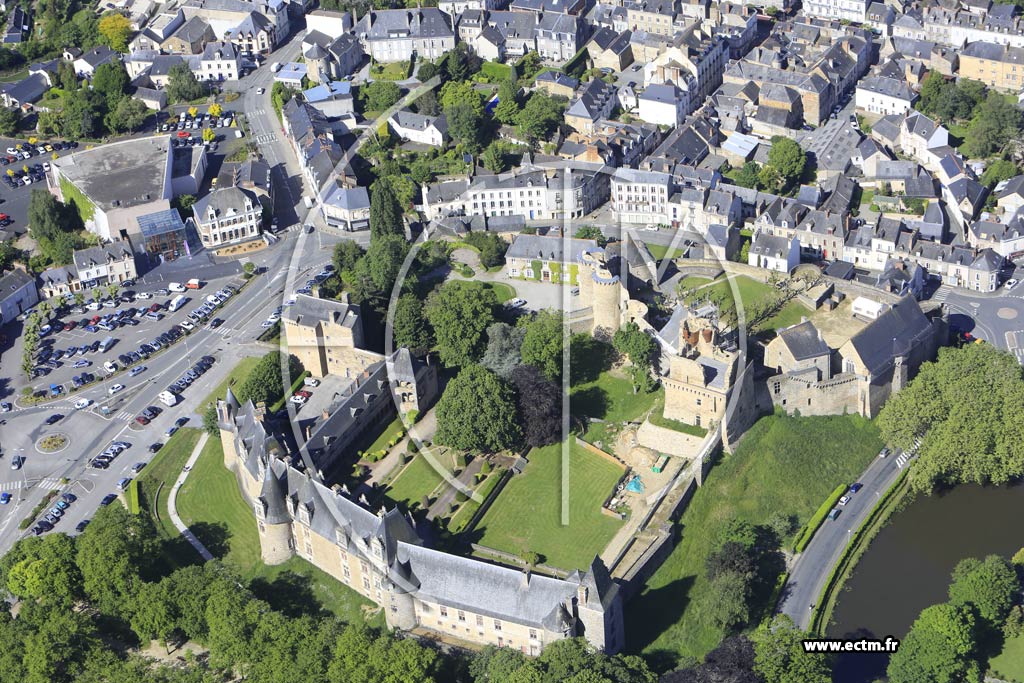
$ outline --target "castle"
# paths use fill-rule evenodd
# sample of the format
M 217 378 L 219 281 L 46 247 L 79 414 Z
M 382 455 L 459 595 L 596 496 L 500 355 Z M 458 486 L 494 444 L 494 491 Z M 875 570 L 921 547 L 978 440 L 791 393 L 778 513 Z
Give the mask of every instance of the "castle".
M 225 466 L 236 474 L 243 496 L 254 508 L 263 562 L 278 565 L 293 556 L 301 557 L 382 607 L 388 627 L 450 637 L 475 644 L 514 648 L 535 656 L 549 643 L 563 638 L 582 637 L 597 649 L 614 654 L 624 645 L 622 598 L 601 559 L 596 558 L 586 572 L 575 571 L 561 579 L 503 567 L 426 548 L 412 521 L 395 508 L 369 511 L 364 498 L 354 501 L 345 486 L 328 487 L 317 473 L 325 462 L 323 449 L 344 453 L 345 449 L 331 445 L 351 442 L 346 432 L 360 428 L 360 416 L 370 414 L 338 406 L 344 420 L 323 419 L 302 451 L 304 467 L 298 468 L 284 461 L 285 451 L 264 422 L 263 411 L 249 402 L 241 405 L 229 389 L 224 400 L 218 401 L 217 412 Z M 405 348 L 378 365 L 391 369 L 366 385 L 379 394 L 372 401 L 381 404 L 409 405 L 409 396 L 423 396 L 420 381 L 437 381 Z M 364 391 L 357 387 L 351 396 L 362 396 Z

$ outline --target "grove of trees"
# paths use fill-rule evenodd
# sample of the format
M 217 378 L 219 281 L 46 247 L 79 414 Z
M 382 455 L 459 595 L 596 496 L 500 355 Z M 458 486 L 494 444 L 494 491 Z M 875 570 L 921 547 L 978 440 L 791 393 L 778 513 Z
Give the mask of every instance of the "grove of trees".
M 935 362 L 923 363 L 917 375 L 907 386 L 888 401 L 879 414 L 878 423 L 883 438 L 887 443 L 908 450 L 919 437 L 921 442 L 917 458 L 908 475 L 912 490 L 927 493 L 938 487 L 947 487 L 963 483 L 996 484 L 1005 483 L 1024 475 L 1024 382 L 1020 365 L 1013 356 L 988 344 L 969 344 L 961 348 L 941 348 Z
M 425 683 L 480 683 L 496 681 L 525 681 L 541 683 L 655 683 L 656 678 L 639 657 L 597 654 L 581 640 L 567 640 L 549 646 L 540 657 L 530 660 L 516 650 L 488 648 L 477 654 L 443 653 L 412 638 L 400 638 L 356 622 L 347 624 L 324 610 L 293 573 L 289 599 L 279 600 L 271 589 L 260 589 L 272 602 L 259 598 L 230 567 L 217 561 L 192 565 L 182 556 L 173 572 L 149 516 L 130 515 L 119 503 L 100 509 L 84 533 L 74 538 L 56 532 L 19 541 L 0 561 L 0 594 L 19 600 L 16 618 L 6 601 L 0 609 L 0 668 L 2 679 L 30 683 L 133 683 L 144 680 L 160 683 L 222 683 L 242 679 L 262 683 L 354 682 Z M 209 651 L 199 658 L 187 653 L 170 666 L 137 653 L 155 640 L 171 653 L 187 640 Z

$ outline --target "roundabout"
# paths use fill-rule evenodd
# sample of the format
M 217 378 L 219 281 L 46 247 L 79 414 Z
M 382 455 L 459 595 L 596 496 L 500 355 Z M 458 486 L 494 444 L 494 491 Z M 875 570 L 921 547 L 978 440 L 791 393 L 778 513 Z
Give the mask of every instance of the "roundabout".
M 53 433 L 42 437 L 36 441 L 35 446 L 37 451 L 44 454 L 52 454 L 61 452 L 69 445 L 69 437 L 63 433 Z

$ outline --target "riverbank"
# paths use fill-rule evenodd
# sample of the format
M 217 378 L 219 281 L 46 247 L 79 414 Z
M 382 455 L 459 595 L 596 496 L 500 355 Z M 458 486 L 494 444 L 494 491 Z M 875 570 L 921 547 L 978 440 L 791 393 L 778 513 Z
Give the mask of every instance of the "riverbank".
M 836 564 L 826 582 L 821 597 L 816 602 L 816 608 L 811 620 L 809 631 L 823 637 L 830 623 L 833 612 L 846 581 L 853 573 L 861 557 L 881 530 L 886 527 L 891 517 L 906 499 L 909 489 L 906 476 L 910 469 L 905 469 L 893 485 L 879 500 L 872 511 L 859 528 L 840 559 Z

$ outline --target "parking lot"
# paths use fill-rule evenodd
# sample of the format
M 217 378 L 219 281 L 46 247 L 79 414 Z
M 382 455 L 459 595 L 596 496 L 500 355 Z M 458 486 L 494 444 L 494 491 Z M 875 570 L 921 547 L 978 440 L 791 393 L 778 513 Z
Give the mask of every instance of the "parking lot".
M 136 293 L 130 288 L 120 291 L 117 300 L 107 298 L 98 308 L 72 307 L 48 323 L 52 330 L 42 338 L 34 382 L 38 394 L 56 392 L 64 395 L 107 379 L 111 380 L 107 396 L 95 408 L 105 412 L 117 409 L 131 393 L 131 389 L 148 381 L 146 362 L 148 358 L 179 341 L 183 343 L 190 366 L 203 354 L 188 347 L 188 333 L 202 327 L 212 330 L 220 329 L 224 322 L 223 306 L 231 301 L 231 290 L 237 291 L 238 285 L 225 280 L 214 284 L 207 283 L 201 289 L 176 292 L 165 289 Z M 179 378 L 165 378 L 170 386 Z M 186 386 L 175 387 L 176 393 L 185 390 Z M 180 299 L 177 307 L 170 304 Z

